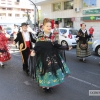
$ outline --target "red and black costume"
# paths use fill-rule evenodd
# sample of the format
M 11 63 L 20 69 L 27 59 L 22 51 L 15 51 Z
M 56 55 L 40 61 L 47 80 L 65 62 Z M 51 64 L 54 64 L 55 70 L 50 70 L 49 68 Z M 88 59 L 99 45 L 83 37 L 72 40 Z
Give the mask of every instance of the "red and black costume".
M 4 62 L 10 60 L 11 57 L 7 46 L 8 42 L 8 40 L 5 35 L 6 34 L 2 33 L 2 27 L 0 25 L 0 62 Z
M 33 40 L 32 33 L 28 32 L 20 32 L 17 34 L 17 38 L 13 41 L 17 42 L 15 43 L 19 42 L 19 49 L 22 55 L 23 65 L 23 70 L 27 72 L 28 72 L 28 58 L 30 53 L 30 49 L 32 49 L 32 42 L 35 43 L 36 41 L 34 38 Z

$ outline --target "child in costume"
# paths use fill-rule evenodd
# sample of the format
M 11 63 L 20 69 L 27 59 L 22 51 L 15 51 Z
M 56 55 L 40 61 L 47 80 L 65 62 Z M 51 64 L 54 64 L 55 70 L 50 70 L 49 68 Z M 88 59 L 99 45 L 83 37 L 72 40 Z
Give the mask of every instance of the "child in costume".
M 7 43 L 8 45 L 8 40 L 5 35 L 2 31 L 2 27 L 0 25 L 0 63 L 1 67 L 5 67 L 4 66 L 3 62 L 10 60 L 11 57 L 9 51 L 8 50 Z

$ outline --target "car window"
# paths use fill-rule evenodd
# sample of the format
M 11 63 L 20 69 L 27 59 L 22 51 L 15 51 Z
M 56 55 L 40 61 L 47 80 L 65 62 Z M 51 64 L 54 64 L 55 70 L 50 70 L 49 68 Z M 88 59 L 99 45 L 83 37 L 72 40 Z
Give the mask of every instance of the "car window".
M 7 27 L 6 30 L 11 30 L 11 28 L 9 27 Z
M 60 29 L 60 33 L 63 34 L 67 33 L 67 30 L 65 29 Z
M 75 30 L 71 29 L 70 31 L 69 29 L 69 34 L 76 35 L 78 34 L 78 30 Z

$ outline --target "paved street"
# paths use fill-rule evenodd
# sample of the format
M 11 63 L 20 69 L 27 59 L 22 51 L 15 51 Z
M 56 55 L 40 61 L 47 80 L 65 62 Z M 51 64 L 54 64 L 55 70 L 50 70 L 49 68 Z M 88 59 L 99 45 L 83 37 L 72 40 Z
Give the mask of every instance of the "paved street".
M 10 61 L 5 63 L 5 68 L 0 68 L 0 100 L 100 100 L 100 97 L 90 97 L 89 94 L 89 90 L 100 90 L 100 67 L 98 64 L 98 63 L 100 60 L 100 58 L 94 55 L 94 54 L 91 56 L 87 58 L 87 63 L 83 63 L 79 61 L 76 57 L 75 47 L 73 50 L 69 51 L 66 52 L 67 60 L 67 64 L 70 69 L 71 73 L 71 75 L 67 78 L 63 84 L 59 86 L 54 88 L 54 90 L 52 94 L 47 94 L 42 91 L 38 86 L 34 80 L 30 77 L 25 74 L 22 69 L 21 57 L 18 51 L 12 52 L 14 51 L 11 51 L 12 55 L 12 59 Z

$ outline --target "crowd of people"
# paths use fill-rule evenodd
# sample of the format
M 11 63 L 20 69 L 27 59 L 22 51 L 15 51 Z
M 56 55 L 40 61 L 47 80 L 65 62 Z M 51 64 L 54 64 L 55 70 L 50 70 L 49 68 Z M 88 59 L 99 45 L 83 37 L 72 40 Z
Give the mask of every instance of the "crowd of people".
M 64 82 L 65 77 L 69 75 L 70 75 L 70 71 L 67 65 L 66 64 L 66 59 L 65 52 L 66 50 L 70 50 L 72 49 L 71 45 L 70 47 L 66 46 L 63 46 L 58 43 L 59 39 L 59 22 L 57 21 L 55 21 L 55 26 L 52 32 L 51 31 L 51 21 L 49 18 L 45 18 L 42 25 L 40 25 L 40 30 L 37 32 L 37 35 L 35 39 L 32 34 L 36 34 L 32 29 L 30 29 L 28 24 L 26 23 L 22 23 L 20 29 L 21 30 L 17 30 L 15 26 L 15 28 L 14 35 L 15 33 L 13 45 L 14 44 L 18 43 L 20 52 L 22 57 L 23 68 L 23 72 L 24 70 L 28 76 L 30 72 L 29 65 L 29 57 L 33 57 L 32 61 L 30 62 L 33 62 L 30 67 L 33 68 L 33 76 L 36 80 L 39 86 L 47 93 L 52 91 L 53 87 L 57 86 Z M 92 36 L 88 34 L 85 23 L 82 23 L 78 33 L 76 37 L 77 45 L 76 50 L 76 54 L 78 58 L 79 56 L 80 61 L 86 62 L 86 57 L 90 56 L 91 54 L 90 49 L 89 51 L 88 41 L 91 37 Z M 2 27 L 0 27 L 0 63 L 3 68 L 3 62 L 10 60 L 11 58 L 7 45 L 8 41 L 3 32 L 2 31 Z M 35 46 L 33 47 L 32 43 L 35 43 Z

